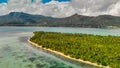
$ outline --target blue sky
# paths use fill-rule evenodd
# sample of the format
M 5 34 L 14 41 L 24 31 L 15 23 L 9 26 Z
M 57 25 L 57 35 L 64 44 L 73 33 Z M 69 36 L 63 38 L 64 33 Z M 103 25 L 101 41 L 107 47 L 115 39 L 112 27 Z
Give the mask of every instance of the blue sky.
M 7 0 L 0 0 L 0 3 L 7 2 Z
M 52 1 L 50 0 L 42 0 L 43 3 L 46 3 Z M 71 0 L 55 0 L 61 2 L 69 1 Z
M 52 1 L 50 0 L 42 0 L 43 3 L 46 3 Z M 0 0 L 0 3 L 3 3 L 9 1 L 7 0 Z M 61 2 L 69 1 L 71 0 L 55 0 Z M 33 1 L 35 0 L 31 0 Z

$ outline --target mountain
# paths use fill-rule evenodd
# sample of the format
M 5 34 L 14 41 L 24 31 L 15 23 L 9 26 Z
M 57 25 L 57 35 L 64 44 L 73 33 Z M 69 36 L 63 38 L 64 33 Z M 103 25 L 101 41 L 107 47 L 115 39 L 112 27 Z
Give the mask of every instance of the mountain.
M 94 17 L 86 16 L 78 15 L 76 14 L 72 16 L 64 18 L 58 18 L 48 17 L 40 15 L 33 15 L 21 12 L 12 12 L 7 15 L 1 16 L 0 17 L 0 26 L 42 26 L 57 27 L 87 27 L 96 28 L 100 28 L 115 27 L 120 27 L 120 17 L 113 16 L 109 15 L 102 15 Z

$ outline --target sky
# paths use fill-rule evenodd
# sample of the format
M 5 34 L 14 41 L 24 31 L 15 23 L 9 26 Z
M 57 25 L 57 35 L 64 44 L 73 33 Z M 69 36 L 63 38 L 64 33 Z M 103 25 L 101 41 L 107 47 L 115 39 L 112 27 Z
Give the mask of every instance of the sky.
M 43 3 L 47 3 L 53 0 L 42 0 Z M 8 0 L 0 0 L 0 3 L 4 3 L 8 2 Z M 54 0 L 57 1 L 62 2 L 69 1 L 71 0 Z M 33 0 L 32 0 L 33 2 L 35 1 Z
M 4 0 L 0 0 L 0 15 L 5 15 L 11 12 L 24 12 L 26 13 L 40 15 L 49 16 L 62 18 L 63 17 L 68 17 L 75 14 L 83 15 L 87 16 L 91 16 L 106 15 L 120 16 L 120 0 L 8 0 L 10 1 Z
M 0 4 L 1 3 L 7 2 L 7 0 L 0 0 Z
M 54 1 L 62 2 L 71 1 L 69 0 L 56 0 Z M 53 0 L 42 0 L 43 3 L 47 3 Z

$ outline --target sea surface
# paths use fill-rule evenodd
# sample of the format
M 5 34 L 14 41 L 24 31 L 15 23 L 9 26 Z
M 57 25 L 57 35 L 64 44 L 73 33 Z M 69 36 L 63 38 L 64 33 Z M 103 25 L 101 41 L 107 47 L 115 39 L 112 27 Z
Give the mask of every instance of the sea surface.
M 79 62 L 72 61 L 66 58 L 50 53 L 45 51 L 41 49 L 38 49 L 28 43 L 27 40 L 33 35 L 32 32 L 35 31 L 39 31 L 54 32 L 71 33 L 81 33 L 88 34 L 103 35 L 107 35 L 120 36 L 120 29 L 103 29 L 87 28 L 73 28 L 57 27 L 0 27 L 0 68 L 97 68 L 97 67 L 83 63 Z

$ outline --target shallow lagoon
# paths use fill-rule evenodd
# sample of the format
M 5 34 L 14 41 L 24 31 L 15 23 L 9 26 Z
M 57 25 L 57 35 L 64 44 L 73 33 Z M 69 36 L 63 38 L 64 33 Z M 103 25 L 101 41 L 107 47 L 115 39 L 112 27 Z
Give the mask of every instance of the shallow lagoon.
M 120 36 L 120 29 L 102 29 L 86 28 L 71 28 L 55 27 L 0 27 L 0 68 L 97 68 L 94 66 L 89 65 L 82 63 L 74 62 L 65 58 L 55 55 L 51 54 L 47 52 L 36 48 L 30 45 L 27 41 L 27 39 L 28 39 L 32 36 L 32 32 L 35 31 L 44 31 L 57 32 L 74 33 L 83 33 L 92 34 L 105 35 L 109 35 Z

